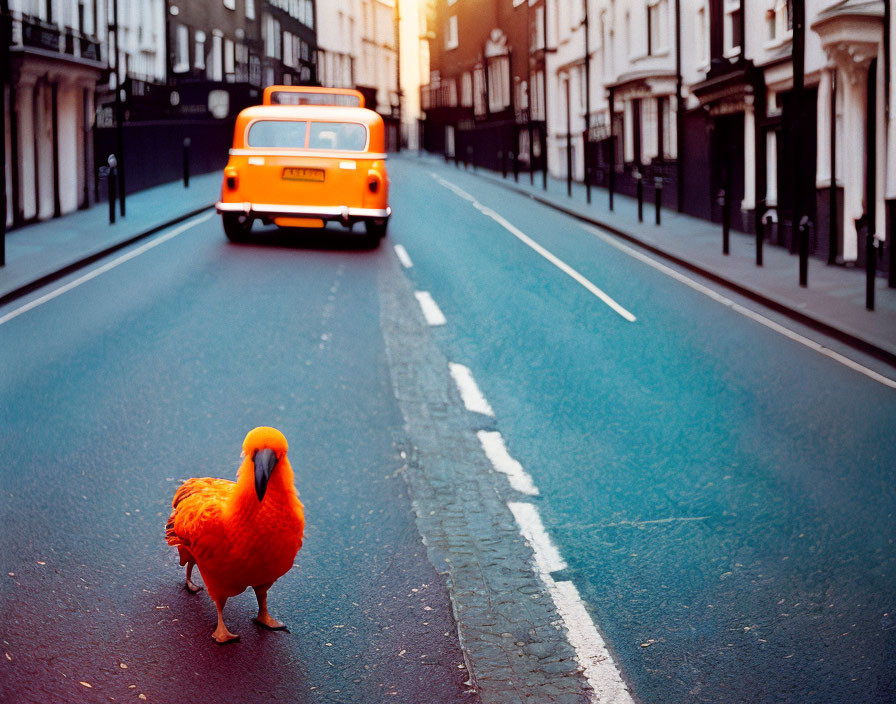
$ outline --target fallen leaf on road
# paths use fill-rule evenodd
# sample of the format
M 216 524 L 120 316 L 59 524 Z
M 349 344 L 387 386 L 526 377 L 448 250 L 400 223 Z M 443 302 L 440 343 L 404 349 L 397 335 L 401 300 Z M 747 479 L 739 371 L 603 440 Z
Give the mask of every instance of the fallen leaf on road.
M 79 683 L 84 686 L 88 688 L 92 688 L 92 685 L 89 683 L 84 681 L 80 681 Z
M 654 639 L 650 639 L 645 642 L 640 644 L 640 647 L 645 648 L 646 648 L 658 642 Z

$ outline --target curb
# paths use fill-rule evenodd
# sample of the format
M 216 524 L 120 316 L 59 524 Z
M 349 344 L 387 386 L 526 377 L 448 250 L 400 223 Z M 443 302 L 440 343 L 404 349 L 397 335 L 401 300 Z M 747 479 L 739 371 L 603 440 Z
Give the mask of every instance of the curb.
M 804 312 L 795 309 L 788 304 L 738 282 L 726 278 L 712 271 L 647 242 L 615 226 L 559 204 L 546 197 L 537 195 L 508 183 L 490 174 L 473 172 L 475 175 L 488 181 L 493 184 L 529 198 L 575 219 L 603 229 L 653 254 L 659 256 L 781 314 L 891 366 L 896 367 L 896 353 L 834 326 Z
M 72 273 L 160 231 L 190 218 L 214 207 L 214 202 L 192 210 L 110 246 L 79 259 L 59 269 L 41 276 L 33 281 L 0 296 L 0 306 L 7 304 L 65 276 Z

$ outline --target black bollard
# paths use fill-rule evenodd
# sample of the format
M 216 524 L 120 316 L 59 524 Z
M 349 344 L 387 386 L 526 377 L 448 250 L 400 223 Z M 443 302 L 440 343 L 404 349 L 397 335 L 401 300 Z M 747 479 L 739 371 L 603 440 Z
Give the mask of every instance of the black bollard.
M 757 215 L 756 222 L 756 266 L 763 266 L 763 248 L 765 233 L 766 214 L 764 201 L 760 201 L 759 205 L 756 210 Z
M 472 166 L 474 173 L 475 171 L 475 164 L 473 161 L 473 150 L 472 146 L 467 146 L 467 163 Z
M 730 251 L 730 219 L 729 198 L 727 189 L 722 188 L 719 192 L 718 197 L 718 202 L 722 209 L 722 251 L 724 255 L 729 255 Z
M 512 162 L 512 166 L 514 178 L 515 183 L 519 181 L 519 163 L 518 156 L 516 152 L 510 152 L 510 157 Z
M 116 220 L 116 201 L 118 197 L 117 192 L 117 183 L 118 179 L 117 160 L 114 154 L 110 154 L 107 159 L 108 166 L 107 169 L 107 179 L 109 203 L 109 218 L 110 224 L 115 224 Z
M 661 223 L 661 207 L 662 197 L 663 181 L 661 176 L 657 176 L 654 181 L 655 191 L 654 190 L 655 198 L 655 223 L 658 227 Z
M 875 308 L 875 288 L 876 256 L 876 247 L 877 243 L 874 235 L 873 226 L 869 226 L 869 216 L 864 216 L 856 221 L 856 228 L 859 235 L 864 235 L 866 255 L 866 309 L 872 312 Z
M 506 179 L 507 175 L 507 169 L 503 151 L 499 150 L 497 153 L 497 157 L 500 165 L 501 166 L 502 178 Z
M 798 226 L 798 232 L 799 240 L 798 244 L 799 250 L 799 283 L 801 287 L 807 287 L 808 279 L 808 258 L 810 222 L 808 216 L 804 215 L 800 219 Z
M 107 174 L 108 195 L 109 203 L 109 224 L 115 224 L 116 220 L 117 181 L 117 169 L 108 169 Z
M 636 181 L 637 209 L 639 223 L 643 221 L 643 177 L 639 170 L 636 170 L 633 175 Z
M 189 155 L 191 143 L 191 139 L 188 137 L 183 140 L 183 180 L 185 189 L 189 187 L 190 172 L 189 163 Z

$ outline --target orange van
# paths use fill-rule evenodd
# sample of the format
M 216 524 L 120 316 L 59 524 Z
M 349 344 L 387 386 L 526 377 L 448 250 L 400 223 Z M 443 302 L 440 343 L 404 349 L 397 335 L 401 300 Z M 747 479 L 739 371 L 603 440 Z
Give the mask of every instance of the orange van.
M 279 85 L 271 85 L 264 89 L 262 104 L 269 105 L 273 104 L 290 105 L 331 105 L 349 107 L 365 107 L 365 101 L 362 93 L 354 89 L 307 86 Z
M 388 204 L 389 181 L 386 166 L 384 122 L 376 112 L 364 108 L 309 105 L 260 105 L 244 109 L 237 117 L 233 145 L 225 168 L 220 201 L 215 206 L 221 215 L 226 236 L 233 242 L 248 237 L 255 219 L 285 227 L 324 227 L 327 222 L 338 222 L 350 229 L 356 222 L 363 222 L 369 236 L 377 242 L 386 235 L 391 209 Z

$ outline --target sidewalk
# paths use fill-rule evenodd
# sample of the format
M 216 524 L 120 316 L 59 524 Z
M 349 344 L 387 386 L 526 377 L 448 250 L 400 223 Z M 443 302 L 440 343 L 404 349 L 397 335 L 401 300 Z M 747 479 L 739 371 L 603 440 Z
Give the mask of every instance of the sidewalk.
M 547 191 L 542 188 L 542 173 L 535 174 L 534 185 L 530 185 L 528 173 L 520 173 L 517 183 L 510 172 L 505 179 L 498 173 L 477 167 L 475 175 L 526 195 L 544 204 L 606 229 L 665 258 L 710 278 L 741 294 L 892 364 L 896 364 L 896 289 L 888 288 L 886 278 L 878 276 L 875 282 L 875 312 L 865 309 L 865 268 L 830 266 L 818 258 L 809 257 L 808 288 L 799 287 L 799 260 L 785 248 L 764 242 L 762 268 L 755 265 L 755 236 L 734 231 L 730 231 L 730 256 L 723 255 L 721 225 L 663 208 L 660 227 L 654 224 L 655 211 L 653 201 L 644 201 L 643 224 L 637 221 L 637 199 L 614 194 L 614 210 L 610 212 L 608 193 L 605 188 L 591 187 L 591 204 L 587 204 L 585 185 L 573 182 L 571 196 L 567 195 L 566 181 L 548 177 Z M 423 156 L 419 160 L 454 170 L 439 157 Z
M 182 181 L 173 182 L 129 195 L 126 200 L 126 217 L 122 218 L 117 209 L 115 225 L 109 224 L 108 202 L 102 202 L 87 209 L 12 230 L 6 234 L 6 267 L 0 267 L 0 304 L 7 303 L 24 293 L 87 264 L 171 224 L 175 223 L 212 206 L 219 196 L 222 177 L 220 171 L 191 177 L 189 188 L 184 188 Z

